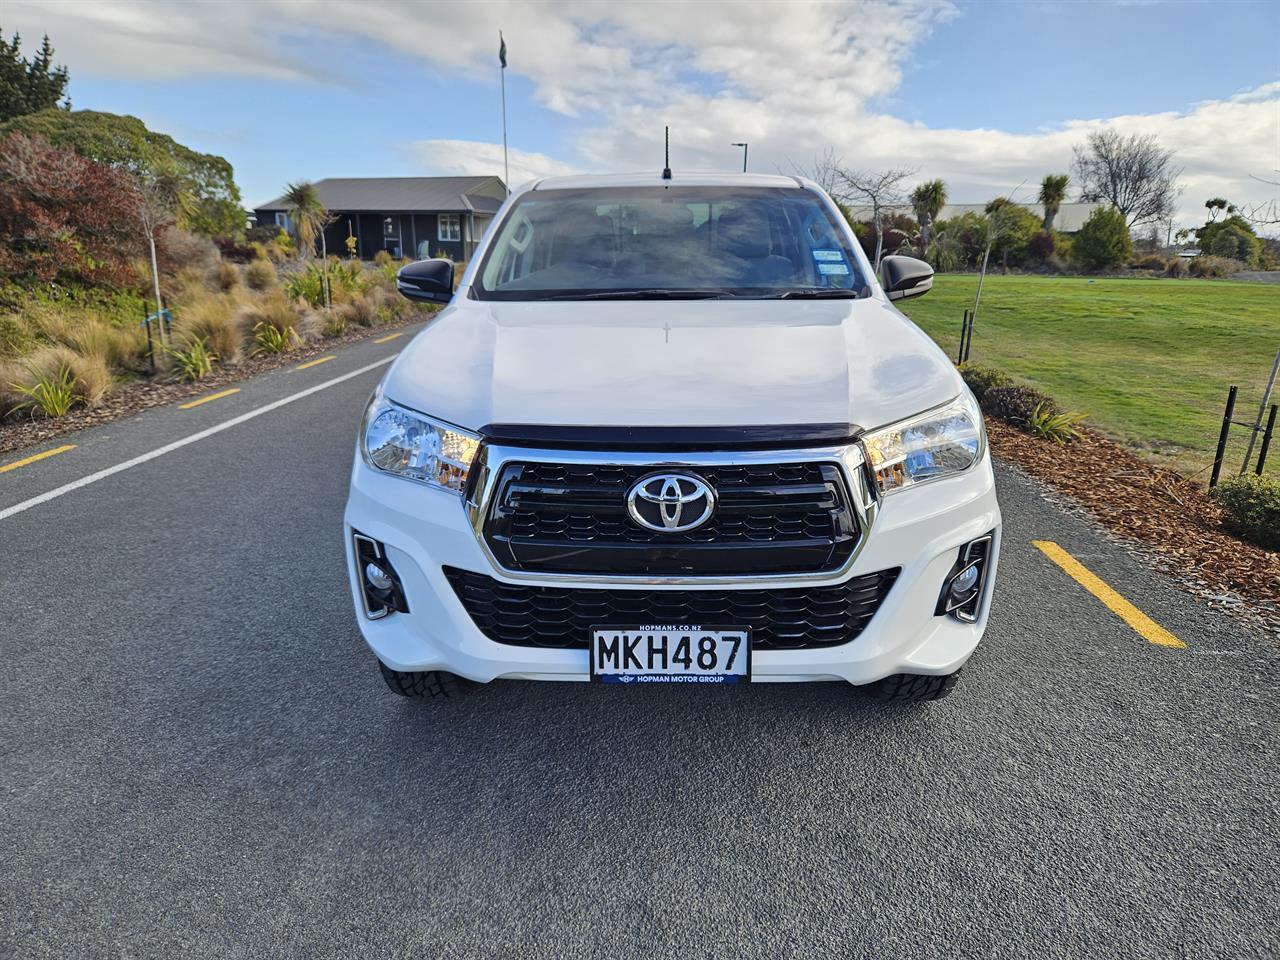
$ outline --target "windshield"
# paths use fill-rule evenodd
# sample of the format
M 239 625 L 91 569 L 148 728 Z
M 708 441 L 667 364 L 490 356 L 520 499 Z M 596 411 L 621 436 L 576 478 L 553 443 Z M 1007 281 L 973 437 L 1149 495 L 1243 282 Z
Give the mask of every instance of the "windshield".
M 868 293 L 844 231 L 836 225 L 818 194 L 801 188 L 653 187 L 531 191 L 520 198 L 505 218 L 481 265 L 473 287 L 477 298 L 499 300 L 704 298 L 709 297 L 855 297 Z

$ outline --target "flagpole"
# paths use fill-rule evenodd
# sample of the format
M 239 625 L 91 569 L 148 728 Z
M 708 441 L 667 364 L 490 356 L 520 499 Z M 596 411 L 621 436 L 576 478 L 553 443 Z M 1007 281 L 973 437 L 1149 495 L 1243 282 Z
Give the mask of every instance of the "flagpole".
M 501 79 L 502 119 L 504 159 L 504 182 L 508 195 L 510 192 L 510 185 L 508 155 L 506 108 L 505 99 L 505 72 L 506 68 L 505 49 L 505 43 L 500 30 L 500 47 L 501 55 L 500 59 L 501 65 L 500 71 Z

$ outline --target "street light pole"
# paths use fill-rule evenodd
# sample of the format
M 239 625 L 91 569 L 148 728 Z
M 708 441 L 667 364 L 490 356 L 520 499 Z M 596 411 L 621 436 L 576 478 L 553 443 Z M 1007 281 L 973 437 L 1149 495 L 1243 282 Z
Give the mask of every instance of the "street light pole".
M 747 173 L 747 164 L 748 148 L 749 144 L 746 142 L 735 142 L 730 145 L 743 148 L 743 172 Z

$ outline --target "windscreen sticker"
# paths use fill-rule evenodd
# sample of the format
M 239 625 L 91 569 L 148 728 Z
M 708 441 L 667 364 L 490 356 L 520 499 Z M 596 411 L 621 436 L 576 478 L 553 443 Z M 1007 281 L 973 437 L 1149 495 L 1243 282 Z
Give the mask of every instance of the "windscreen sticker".
M 850 271 L 847 265 L 843 263 L 819 263 L 817 264 L 820 275 L 848 275 Z
M 812 253 L 814 260 L 822 262 L 843 262 L 844 257 L 841 251 L 837 250 L 813 249 Z

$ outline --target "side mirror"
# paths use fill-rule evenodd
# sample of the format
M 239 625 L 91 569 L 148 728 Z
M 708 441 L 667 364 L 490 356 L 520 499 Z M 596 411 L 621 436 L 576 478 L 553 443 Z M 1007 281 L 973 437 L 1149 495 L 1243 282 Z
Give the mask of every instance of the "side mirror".
M 930 290 L 933 282 L 934 270 L 927 262 L 910 257 L 893 255 L 884 257 L 881 261 L 880 268 L 881 285 L 891 301 L 904 299 L 922 295 Z
M 451 300 L 454 287 L 454 266 L 451 261 L 437 258 L 417 261 L 401 268 L 396 275 L 398 291 L 408 299 L 422 302 L 447 304 Z

